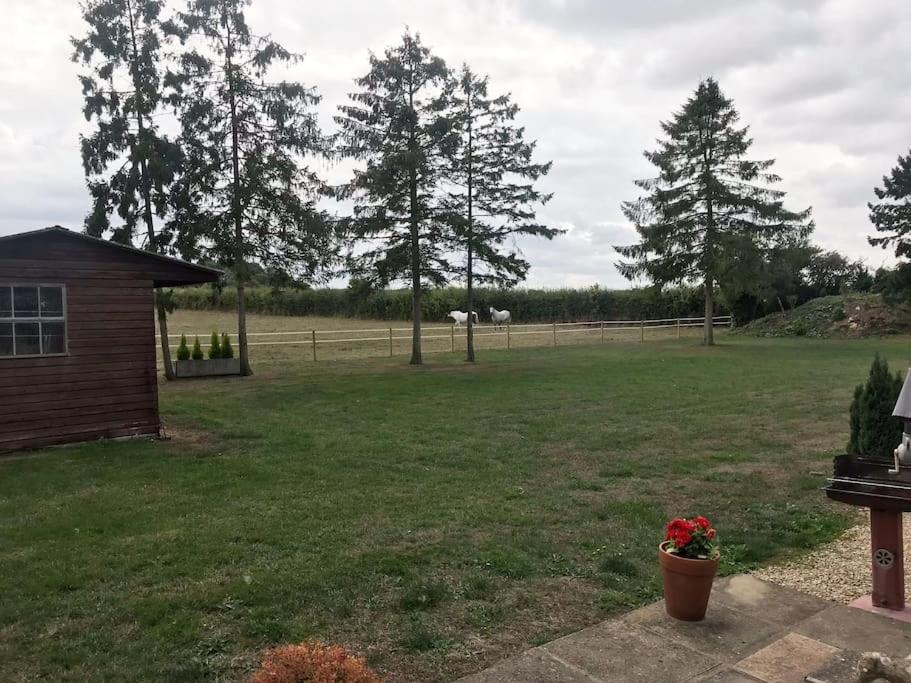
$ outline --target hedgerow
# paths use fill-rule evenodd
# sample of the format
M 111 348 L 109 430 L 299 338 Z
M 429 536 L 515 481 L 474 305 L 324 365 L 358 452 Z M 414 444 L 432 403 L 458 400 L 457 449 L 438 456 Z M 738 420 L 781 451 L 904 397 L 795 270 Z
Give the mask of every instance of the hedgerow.
M 489 307 L 511 310 L 514 322 L 568 322 L 592 320 L 632 320 L 679 317 L 700 316 L 704 303 L 699 288 L 682 287 L 660 291 L 649 288 L 625 290 L 610 290 L 593 287 L 586 289 L 525 289 L 501 290 L 480 288 L 475 290 L 475 308 L 482 320 L 489 319 Z M 343 289 L 276 289 L 268 287 L 254 287 L 246 289 L 246 308 L 248 312 L 273 315 L 345 317 L 390 320 L 402 320 L 411 318 L 411 295 L 409 290 L 372 290 L 362 287 Z M 237 303 L 236 290 L 232 288 L 215 289 L 204 286 L 174 290 L 173 297 L 176 308 L 194 310 L 235 310 Z M 442 288 L 426 291 L 423 305 L 423 318 L 428 321 L 445 321 L 450 310 L 465 310 L 465 290 L 458 288 Z

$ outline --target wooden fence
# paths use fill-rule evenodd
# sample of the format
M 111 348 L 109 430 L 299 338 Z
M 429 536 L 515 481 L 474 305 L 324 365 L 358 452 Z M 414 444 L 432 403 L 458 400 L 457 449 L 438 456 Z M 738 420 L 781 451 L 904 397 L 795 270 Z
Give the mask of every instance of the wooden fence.
M 520 347 L 558 346 L 580 343 L 604 343 L 609 340 L 644 341 L 654 338 L 681 338 L 685 331 L 703 327 L 704 318 L 671 318 L 648 320 L 610 320 L 574 323 L 542 323 L 495 326 L 490 324 L 474 325 L 475 344 L 478 348 L 508 350 Z M 393 355 L 410 352 L 412 327 L 377 327 L 330 330 L 310 330 L 263 332 L 248 332 L 248 344 L 252 351 L 259 347 L 304 347 L 310 360 L 346 357 L 344 352 L 354 352 L 350 355 Z M 465 348 L 467 341 L 467 327 L 450 325 L 422 327 L 422 338 L 426 352 L 454 352 Z M 732 316 L 718 316 L 713 318 L 713 326 L 720 327 L 732 326 Z M 204 343 L 211 333 L 185 333 L 190 341 L 197 335 Z M 181 333 L 168 335 L 175 340 L 179 340 Z M 236 336 L 232 338 L 236 353 Z

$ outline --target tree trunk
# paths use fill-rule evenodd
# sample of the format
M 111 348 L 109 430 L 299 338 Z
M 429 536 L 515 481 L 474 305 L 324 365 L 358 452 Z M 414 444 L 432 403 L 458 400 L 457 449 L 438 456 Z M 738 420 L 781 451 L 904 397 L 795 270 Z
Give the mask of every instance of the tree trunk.
M 475 362 L 473 311 L 474 306 L 473 295 L 473 142 L 471 96 L 470 91 L 467 96 L 468 128 L 468 142 L 467 155 L 468 159 L 467 178 L 467 268 L 466 273 L 468 318 L 467 323 L 467 362 Z
M 228 90 L 231 120 L 232 168 L 233 179 L 232 208 L 234 227 L 234 250 L 236 285 L 238 302 L 238 338 L 239 356 L 241 375 L 248 376 L 253 374 L 250 364 L 247 337 L 245 303 L 245 287 L 246 273 L 240 185 L 238 128 L 237 113 L 234 86 L 232 56 L 233 46 L 230 25 L 228 25 L 226 53 Z
M 411 234 L 411 260 L 412 282 L 413 305 L 412 309 L 413 327 L 412 352 L 410 361 L 411 365 L 422 365 L 422 359 L 421 319 L 422 315 L 422 297 L 420 263 L 419 224 L 417 212 L 418 208 L 416 172 L 413 168 L 410 172 Z
M 709 346 L 714 345 L 714 330 L 713 326 L 714 308 L 714 283 L 712 277 L 708 276 L 705 282 L 705 310 L 704 333 L 704 345 Z
M 412 154 L 411 167 L 409 171 L 410 215 L 411 245 L 411 266 L 413 305 L 412 309 L 413 327 L 412 352 L 410 361 L 411 365 L 421 365 L 423 361 L 422 356 L 421 322 L 422 314 L 421 268 L 420 251 L 420 223 L 417 180 L 417 170 L 415 166 L 417 155 Z M 416 149 L 417 145 L 414 118 L 413 116 L 409 131 L 409 145 L 413 153 Z M 414 114 L 414 85 L 409 72 L 409 106 Z
M 136 65 L 139 56 L 137 46 L 133 16 L 132 3 L 128 0 L 127 7 L 131 37 L 132 52 L 131 75 L 135 93 L 136 107 L 137 137 L 141 146 L 144 142 L 144 135 L 145 127 L 143 115 L 143 101 L 140 80 Z M 151 185 L 144 151 L 140 151 L 140 169 L 144 219 L 147 231 L 147 251 L 159 253 L 155 240 L 154 219 L 151 198 Z M 164 302 L 157 292 L 155 296 L 157 316 L 161 338 L 161 345 L 164 373 L 167 381 L 175 379 L 175 374 L 171 357 L 168 336 L 167 313 Z

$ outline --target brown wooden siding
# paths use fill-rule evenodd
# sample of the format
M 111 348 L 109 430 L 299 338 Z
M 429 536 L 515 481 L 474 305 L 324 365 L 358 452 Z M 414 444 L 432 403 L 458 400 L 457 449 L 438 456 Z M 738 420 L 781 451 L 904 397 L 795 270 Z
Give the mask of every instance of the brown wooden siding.
M 146 263 L 127 254 L 123 256 L 93 245 L 55 245 L 40 257 L 32 251 L 22 250 L 15 253 L 0 248 L 0 283 L 59 284 L 66 285 L 68 356 L 39 358 L 0 358 L 0 452 L 71 442 L 137 435 L 157 435 L 160 428 L 158 407 L 153 308 L 153 274 Z M 168 265 L 152 264 L 159 271 Z

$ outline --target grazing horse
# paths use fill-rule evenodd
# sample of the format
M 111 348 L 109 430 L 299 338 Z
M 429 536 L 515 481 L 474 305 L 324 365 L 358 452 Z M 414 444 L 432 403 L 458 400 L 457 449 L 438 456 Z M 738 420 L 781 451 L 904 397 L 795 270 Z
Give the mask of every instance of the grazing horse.
M 495 329 L 499 329 L 504 325 L 510 324 L 511 320 L 511 314 L 509 310 L 498 311 L 494 308 L 490 306 L 489 311 Z
M 467 323 L 468 319 L 468 313 L 456 310 L 453 310 L 446 316 L 452 318 L 455 322 L 455 326 L 459 327 L 463 324 Z M 477 313 L 472 310 L 472 316 L 474 324 L 479 324 L 479 319 Z

